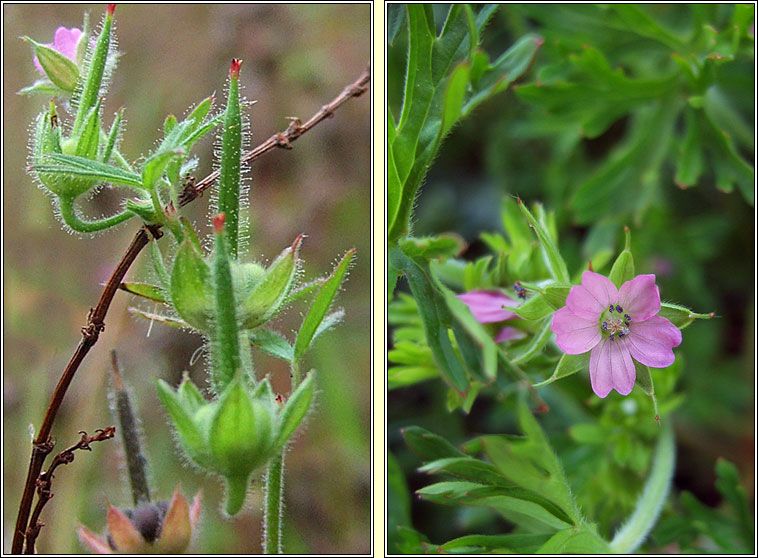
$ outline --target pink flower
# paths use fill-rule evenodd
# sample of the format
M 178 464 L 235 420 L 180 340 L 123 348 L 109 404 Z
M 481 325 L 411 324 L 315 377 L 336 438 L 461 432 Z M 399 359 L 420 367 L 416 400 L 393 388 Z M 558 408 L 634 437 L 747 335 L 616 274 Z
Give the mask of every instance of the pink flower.
M 675 358 L 672 349 L 682 343 L 681 331 L 668 320 L 657 315 L 661 307 L 659 291 L 655 283 L 655 274 L 640 275 L 625 283 L 618 289 L 608 278 L 590 271 L 584 271 L 581 285 L 573 286 L 566 300 L 566 305 L 554 313 L 551 329 L 556 335 L 556 343 L 566 354 L 580 354 L 590 351 L 590 378 L 593 391 L 603 399 L 613 388 L 622 395 L 627 395 L 633 390 L 636 374 L 632 358 L 644 365 L 657 368 L 667 367 L 673 363 Z
M 497 291 L 474 290 L 456 296 L 468 306 L 476 320 L 481 323 L 490 323 L 503 321 L 516 317 L 516 314 L 507 308 L 516 307 L 518 303 L 501 292 Z M 523 336 L 520 331 L 510 327 L 504 327 L 495 338 L 495 342 L 500 342 L 512 339 L 516 339 Z
M 62 26 L 57 28 L 54 37 L 54 43 L 45 45 L 51 47 L 74 62 L 76 62 L 76 55 L 77 47 L 82 35 L 82 31 L 77 28 L 68 29 Z M 40 72 L 45 73 L 39 62 L 38 58 L 35 56 L 33 60 L 35 66 Z

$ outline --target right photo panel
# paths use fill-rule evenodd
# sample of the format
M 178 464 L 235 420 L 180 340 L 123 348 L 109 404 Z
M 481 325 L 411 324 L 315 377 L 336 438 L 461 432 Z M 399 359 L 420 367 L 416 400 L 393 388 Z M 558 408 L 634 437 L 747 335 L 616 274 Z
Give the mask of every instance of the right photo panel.
M 386 442 L 386 554 L 754 554 L 755 396 L 755 4 L 386 4 L 387 312 Z

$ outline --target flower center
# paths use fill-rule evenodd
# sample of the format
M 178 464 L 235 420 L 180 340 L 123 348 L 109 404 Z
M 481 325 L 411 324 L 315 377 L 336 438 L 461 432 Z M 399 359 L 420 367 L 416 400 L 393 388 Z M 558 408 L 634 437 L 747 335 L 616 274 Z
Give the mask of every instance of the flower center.
M 620 339 L 624 337 L 630 333 L 631 316 L 623 310 L 621 306 L 617 304 L 611 304 L 605 312 L 601 315 L 600 322 L 600 326 L 603 334 L 609 336 L 610 341 L 614 341 L 616 336 Z

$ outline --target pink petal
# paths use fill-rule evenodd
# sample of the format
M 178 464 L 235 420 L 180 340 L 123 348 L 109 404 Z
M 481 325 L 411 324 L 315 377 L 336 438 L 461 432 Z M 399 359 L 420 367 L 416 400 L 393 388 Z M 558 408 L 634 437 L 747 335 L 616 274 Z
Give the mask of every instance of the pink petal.
M 614 340 L 604 339 L 591 351 L 590 362 L 590 376 L 592 388 L 596 395 L 604 399 L 613 388 L 622 395 L 627 395 L 632 391 L 636 375 L 634 365 L 627 346 L 624 340 Z
M 681 331 L 668 320 L 660 316 L 654 316 L 645 322 L 632 324 L 629 335 L 625 340 L 628 344 L 630 352 L 633 358 L 644 365 L 659 368 L 670 366 L 674 362 L 675 358 L 672 348 L 678 346 L 682 340 Z
M 84 526 L 80 526 L 78 532 L 79 538 L 81 543 L 97 554 L 113 554 L 114 552 L 106 541 L 95 534 Z
M 77 46 L 82 34 L 81 30 L 77 28 L 68 29 L 64 27 L 58 27 L 55 33 L 53 48 L 71 60 L 75 62 Z
M 574 314 L 568 307 L 563 307 L 554 313 L 551 325 L 551 331 L 556 334 L 556 343 L 566 354 L 579 354 L 587 352 L 597 345 L 601 338 L 600 330 L 597 319 L 591 320 L 587 320 Z
M 497 335 L 494 340 L 496 342 L 502 342 L 510 340 L 521 339 L 525 337 L 525 334 L 521 331 L 515 328 L 509 327 L 504 327 Z
M 481 323 L 489 323 L 507 320 L 517 315 L 513 312 L 505 309 L 504 306 L 511 307 L 515 307 L 518 303 L 498 291 L 492 291 L 474 290 L 456 296 L 468 305 L 476 320 Z
M 585 271 L 582 276 L 582 280 L 581 285 L 573 286 L 567 298 L 566 304 L 574 314 L 583 318 L 597 320 L 602 312 L 606 310 L 613 301 L 614 304 L 618 296 L 618 292 L 614 284 L 607 278 L 599 274 L 589 271 Z
M 648 274 L 646 275 L 640 275 L 631 280 L 626 282 L 620 287 L 618 299 L 624 313 L 630 315 L 633 323 L 642 322 L 657 314 L 660 310 L 661 306 L 660 297 L 658 288 L 655 284 L 655 275 Z

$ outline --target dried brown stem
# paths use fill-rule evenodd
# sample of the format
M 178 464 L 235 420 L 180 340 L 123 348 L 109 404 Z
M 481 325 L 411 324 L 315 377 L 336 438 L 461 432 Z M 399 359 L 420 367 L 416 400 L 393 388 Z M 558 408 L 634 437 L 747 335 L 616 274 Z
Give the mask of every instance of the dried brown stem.
M 82 329 L 82 338 L 56 387 L 48 407 L 39 433 L 33 442 L 32 453 L 13 538 L 12 551 L 16 555 L 24 552 L 24 540 L 26 536 L 26 553 L 33 554 L 38 528 L 31 539 L 26 532 L 35 488 L 46 457 L 54 447 L 50 434 L 55 418 L 68 388 L 81 363 L 105 327 L 104 320 L 113 298 L 126 273 L 140 252 L 148 243 L 151 235 L 158 239 L 162 234 L 158 225 L 146 225 L 139 230 L 108 281 L 95 308 L 91 309 L 86 324 Z M 253 161 L 265 153 L 278 147 L 291 149 L 291 143 L 324 120 L 333 116 L 333 112 L 348 100 L 361 95 L 368 90 L 370 75 L 370 65 L 356 81 L 349 85 L 333 100 L 318 111 L 305 124 L 301 124 L 299 119 L 293 118 L 285 131 L 275 134 L 242 157 L 243 162 Z M 201 195 L 220 176 L 217 170 L 195 183 L 188 182 L 179 200 L 180 206 L 186 205 Z M 31 525 L 37 525 L 36 519 Z
M 31 516 L 30 522 L 26 532 L 26 554 L 33 554 L 35 541 L 43 525 L 39 520 L 42 510 L 49 500 L 53 498 L 52 487 L 52 481 L 54 473 L 58 466 L 71 463 L 75 459 L 74 451 L 79 450 L 91 451 L 90 443 L 107 440 L 113 438 L 115 433 L 115 427 L 110 426 L 104 429 L 98 429 L 95 436 L 88 436 L 85 431 L 80 431 L 81 439 L 76 444 L 61 452 L 54 457 L 49 469 L 39 474 L 38 480 L 36 482 L 38 498 L 37 503 Z

